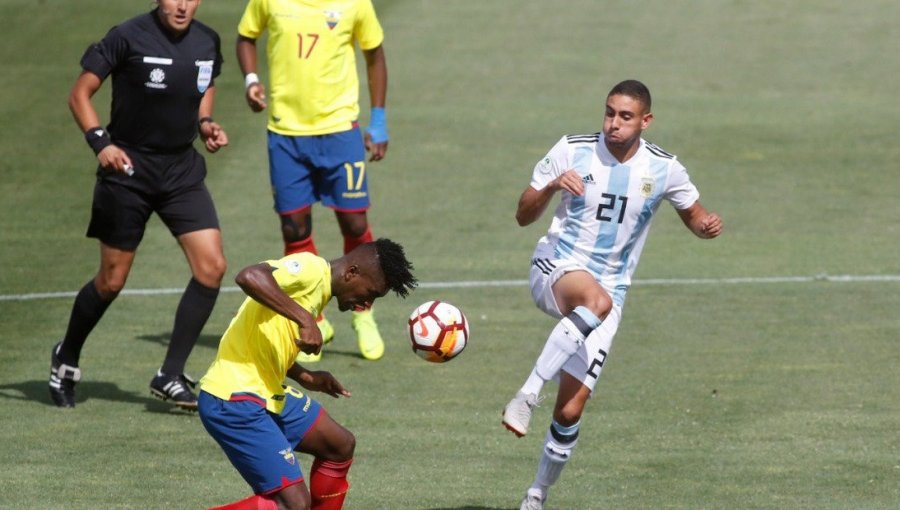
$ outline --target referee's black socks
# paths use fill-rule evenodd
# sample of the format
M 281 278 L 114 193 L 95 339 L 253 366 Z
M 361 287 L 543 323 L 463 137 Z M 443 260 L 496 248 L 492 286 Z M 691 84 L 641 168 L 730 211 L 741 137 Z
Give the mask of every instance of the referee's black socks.
M 78 366 L 81 351 L 87 337 L 102 317 L 108 307 L 116 296 L 108 300 L 104 300 L 98 291 L 93 278 L 80 289 L 75 299 L 66 333 L 57 355 L 62 363 L 73 366 Z
M 183 374 L 186 362 L 199 336 L 213 309 L 220 289 L 207 287 L 192 278 L 188 284 L 177 309 L 171 338 L 165 359 L 160 371 L 165 374 L 172 375 Z

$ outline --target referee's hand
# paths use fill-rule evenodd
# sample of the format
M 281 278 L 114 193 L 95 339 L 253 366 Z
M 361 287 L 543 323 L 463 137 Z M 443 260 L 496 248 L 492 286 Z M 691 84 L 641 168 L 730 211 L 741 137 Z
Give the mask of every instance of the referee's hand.
M 205 122 L 200 125 L 200 134 L 205 144 L 206 150 L 211 153 L 215 153 L 221 148 L 229 144 L 228 136 L 218 123 L 212 121 L 208 122 Z
M 114 171 L 128 175 L 132 175 L 133 171 L 133 166 L 131 161 L 127 154 L 120 148 L 113 144 L 106 147 L 97 154 L 97 158 L 100 166 L 107 170 Z
M 246 90 L 246 100 L 252 111 L 257 112 L 257 113 L 263 111 L 267 106 L 266 101 L 265 88 L 263 84 L 259 82 L 257 82 L 250 85 Z

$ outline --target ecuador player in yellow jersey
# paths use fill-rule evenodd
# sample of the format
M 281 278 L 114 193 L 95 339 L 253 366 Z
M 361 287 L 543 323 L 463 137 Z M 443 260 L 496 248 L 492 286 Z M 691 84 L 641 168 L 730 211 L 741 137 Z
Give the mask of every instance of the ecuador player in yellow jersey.
M 351 395 L 329 372 L 308 370 L 294 361 L 300 352 L 314 354 L 322 348 L 322 337 L 314 318 L 333 297 L 341 311 L 365 309 L 392 290 L 404 298 L 417 284 L 401 246 L 387 239 L 379 239 L 359 246 L 344 256 L 330 262 L 310 253 L 293 254 L 244 268 L 236 277 L 236 282 L 248 296 L 221 339 L 216 358 L 200 383 L 198 406 L 201 421 L 254 492 L 252 497 L 224 506 L 219 510 L 292 509 L 336 510 L 341 508 L 349 485 L 346 478 L 354 453 L 355 437 L 326 413 L 320 404 L 298 389 L 284 384 L 286 377 L 294 380 L 305 390 L 323 392 L 334 397 Z M 295 450 L 314 456 L 307 487 L 295 455 Z
M 370 201 L 367 179 L 366 149 L 371 153 L 370 162 L 384 158 L 388 143 L 385 109 L 387 82 L 387 69 L 383 45 L 383 31 L 370 0 L 249 0 L 238 27 L 237 56 L 245 81 L 247 103 L 254 112 L 267 111 L 269 171 L 276 211 L 279 216 L 286 254 L 301 252 L 317 253 L 312 233 L 312 205 L 318 201 L 334 211 L 344 240 L 344 254 L 373 238 L 366 216 Z M 366 359 L 377 360 L 384 354 L 384 344 L 371 311 L 354 313 L 352 324 L 357 336 L 360 351 Z M 357 122 L 360 113 L 356 53 L 358 45 L 365 59 L 371 109 L 369 127 L 361 134 Z M 268 31 L 266 54 L 269 72 L 269 99 L 257 73 L 257 39 Z M 327 344 L 333 334 L 332 326 L 320 316 L 320 325 Z M 303 354 L 300 361 L 317 361 L 318 357 Z

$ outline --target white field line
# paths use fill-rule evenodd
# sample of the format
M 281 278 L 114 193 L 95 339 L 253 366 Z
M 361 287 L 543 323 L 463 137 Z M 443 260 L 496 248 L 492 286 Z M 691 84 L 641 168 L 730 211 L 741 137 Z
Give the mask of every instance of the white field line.
M 741 284 L 796 283 L 826 282 L 843 283 L 867 283 L 900 282 L 900 275 L 831 275 L 821 274 L 813 276 L 734 277 L 730 278 L 674 278 L 638 279 L 633 281 L 634 286 L 653 285 L 708 285 Z M 503 287 L 528 286 L 528 280 L 478 280 L 472 281 L 438 282 L 421 282 L 418 288 L 431 289 Z M 25 301 L 76 297 L 76 291 L 13 294 L 0 294 L 0 301 Z M 124 289 L 120 295 L 147 296 L 181 294 L 185 288 L 160 288 L 156 289 Z M 221 292 L 240 292 L 240 287 L 228 286 L 220 288 Z

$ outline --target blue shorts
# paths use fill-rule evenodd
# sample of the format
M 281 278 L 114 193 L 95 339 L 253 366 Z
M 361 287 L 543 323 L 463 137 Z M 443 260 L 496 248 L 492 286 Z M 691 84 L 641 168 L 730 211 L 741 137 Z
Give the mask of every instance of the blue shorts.
M 284 409 L 280 415 L 269 412 L 264 406 L 264 399 L 249 394 L 245 399 L 225 401 L 201 390 L 198 400 L 198 410 L 203 425 L 224 451 L 227 457 L 256 494 L 268 494 L 303 481 L 303 475 L 294 451 L 304 436 L 313 426 L 323 411 L 320 404 L 306 395 L 299 397 L 287 390 Z
M 268 145 L 270 176 L 276 211 L 279 215 L 286 215 L 303 209 L 319 201 L 327 207 L 344 212 L 358 212 L 367 210 L 370 204 L 366 172 L 365 148 L 362 136 L 357 126 L 347 131 L 325 135 L 303 136 L 287 136 L 268 131 Z

